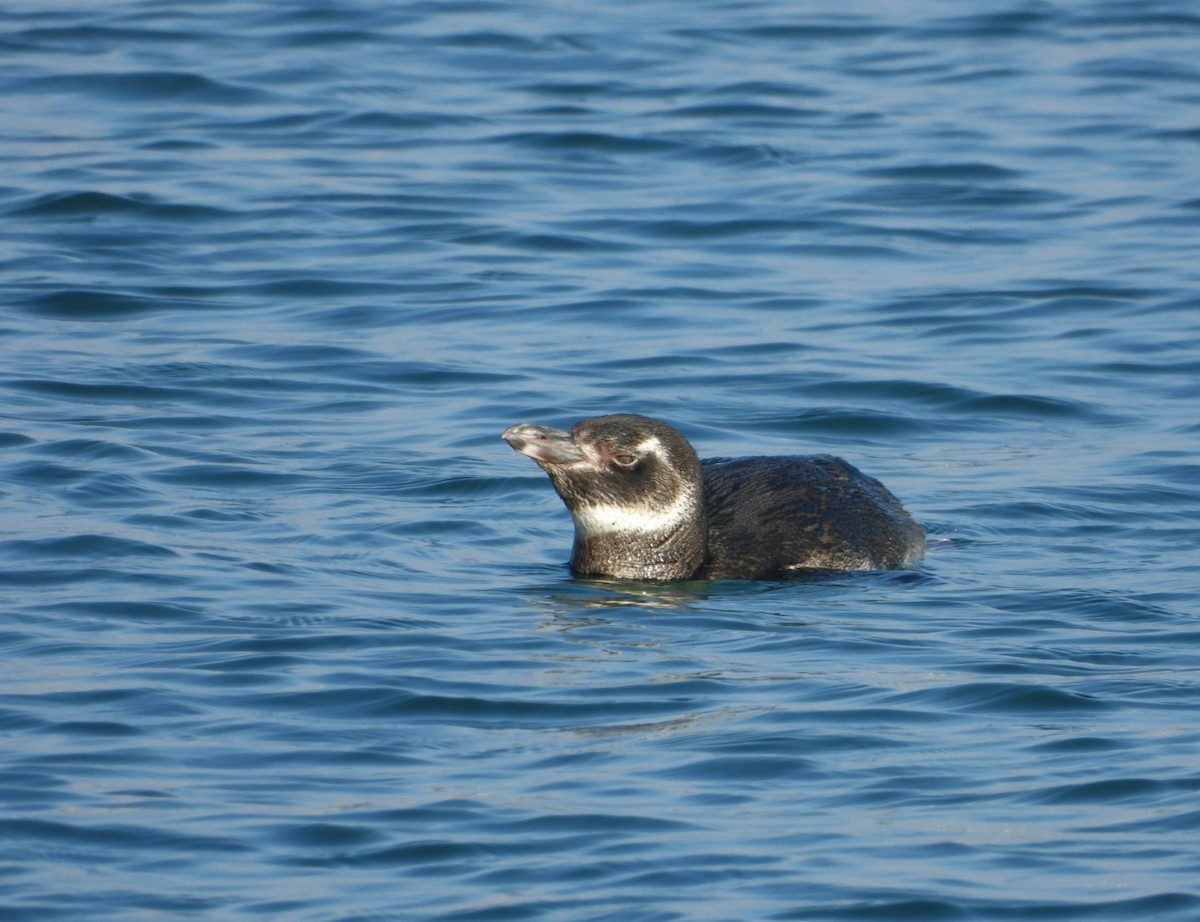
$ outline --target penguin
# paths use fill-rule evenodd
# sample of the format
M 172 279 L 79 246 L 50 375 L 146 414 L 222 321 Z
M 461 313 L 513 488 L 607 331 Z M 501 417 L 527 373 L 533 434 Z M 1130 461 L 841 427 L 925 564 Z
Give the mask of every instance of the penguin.
M 877 570 L 910 567 L 923 557 L 925 531 L 883 484 L 840 458 L 827 455 L 700 459 L 685 437 L 664 421 L 630 413 L 582 419 L 568 431 L 527 423 L 512 425 L 501 436 L 512 448 L 534 460 L 545 471 L 573 518 L 576 533 L 569 566 L 577 576 L 649 581 L 788 578 L 823 571 Z

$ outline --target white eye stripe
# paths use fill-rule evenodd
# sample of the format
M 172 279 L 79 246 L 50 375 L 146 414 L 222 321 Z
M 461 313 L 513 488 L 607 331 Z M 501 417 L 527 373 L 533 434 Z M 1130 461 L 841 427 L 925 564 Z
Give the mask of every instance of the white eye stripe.
M 655 509 L 606 503 L 591 504 L 573 509 L 572 513 L 577 530 L 585 536 L 613 533 L 657 533 L 669 529 L 681 520 L 691 516 L 694 500 L 692 491 L 684 490 L 667 508 Z
M 635 451 L 639 454 L 644 454 L 657 453 L 662 446 L 660 440 L 655 436 L 650 436 L 644 440 L 635 447 Z

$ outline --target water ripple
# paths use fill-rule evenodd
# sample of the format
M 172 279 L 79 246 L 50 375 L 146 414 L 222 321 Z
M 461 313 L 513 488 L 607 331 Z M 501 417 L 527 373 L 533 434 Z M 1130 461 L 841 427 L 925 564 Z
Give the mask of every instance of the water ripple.
M 4 590 L 1 793 L 4 918 L 569 919 L 1195 919 L 1200 912 L 1195 870 L 1200 638 L 1195 580 L 1197 343 L 1196 12 L 1179 0 L 957 10 L 948 6 L 602 3 L 586 17 L 569 5 L 454 4 L 46 3 L 13 9 L 3 29 L 0 342 L 0 582 Z M 836 453 L 884 480 L 928 528 L 929 554 L 917 570 L 768 583 L 633 584 L 570 578 L 571 521 L 546 477 L 498 438 L 520 419 L 559 425 L 618 409 L 665 416 L 705 455 Z

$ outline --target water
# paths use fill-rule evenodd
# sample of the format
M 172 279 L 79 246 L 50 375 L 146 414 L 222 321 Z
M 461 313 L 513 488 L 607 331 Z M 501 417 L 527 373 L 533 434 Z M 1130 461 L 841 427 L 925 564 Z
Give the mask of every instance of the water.
M 1200 917 L 1200 608 L 1197 587 L 1200 223 L 1200 16 L 1183 0 L 1142 3 L 649 3 L 52 2 L 11 4 L 0 32 L 0 595 L 1 599 L 0 916 L 7 920 L 850 920 L 1194 920 Z M 706 454 L 836 452 L 886 482 L 930 529 L 930 554 L 918 571 L 798 583 L 625 586 L 570 579 L 570 522 L 546 479 L 498 438 L 516 420 L 557 424 L 618 409 L 669 418 Z

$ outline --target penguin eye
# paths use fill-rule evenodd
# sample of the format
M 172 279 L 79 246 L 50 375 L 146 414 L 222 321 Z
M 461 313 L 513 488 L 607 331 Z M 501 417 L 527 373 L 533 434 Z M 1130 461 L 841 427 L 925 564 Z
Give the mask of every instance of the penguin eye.
M 612 460 L 621 467 L 631 467 L 636 463 L 638 459 L 636 455 L 629 453 L 621 453 L 612 454 Z

